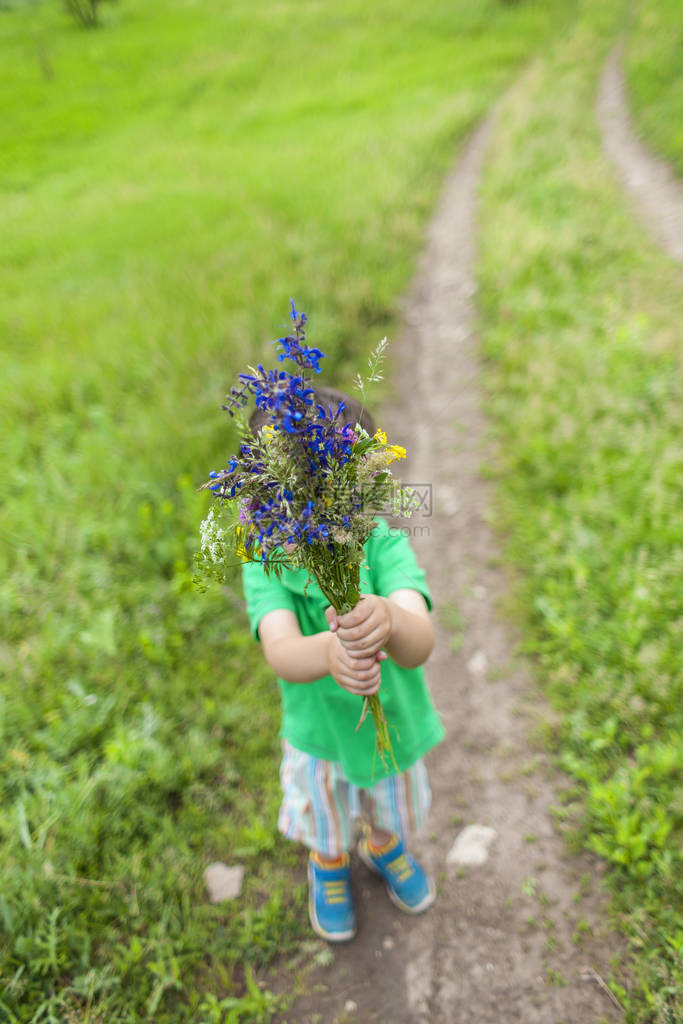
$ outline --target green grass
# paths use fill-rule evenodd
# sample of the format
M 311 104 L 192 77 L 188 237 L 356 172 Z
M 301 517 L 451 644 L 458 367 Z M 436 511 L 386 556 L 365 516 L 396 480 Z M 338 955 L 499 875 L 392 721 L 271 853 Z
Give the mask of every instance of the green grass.
M 498 442 L 499 524 L 518 575 L 516 597 L 526 650 L 535 657 L 539 679 L 563 715 L 554 743 L 561 765 L 577 780 L 567 821 L 580 819 L 579 839 L 607 861 L 619 928 L 629 939 L 631 986 L 617 973 L 614 984 L 630 1022 L 668 1024 L 683 1019 L 680 928 L 682 811 L 680 790 L 683 668 L 680 645 L 682 552 L 680 526 L 682 461 L 680 443 L 682 424 L 680 324 L 683 317 L 681 270 L 663 256 L 640 227 L 603 156 L 594 113 L 595 93 L 603 62 L 622 25 L 620 6 L 606 0 L 585 0 L 575 28 L 543 54 L 505 100 L 485 174 L 482 217 L 481 312 L 486 354 L 498 360 L 487 375 L 488 401 Z
M 280 332 L 290 294 L 310 315 L 314 342 L 329 353 L 331 381 L 396 324 L 397 301 L 411 275 L 427 214 L 459 143 L 531 51 L 553 30 L 561 32 L 573 5 L 567 0 L 509 6 L 494 0 L 444 0 L 421 7 L 399 0 L 327 3 L 122 0 L 102 8 L 103 28 L 79 31 L 54 4 L 28 4 L 0 12 L 0 86 L 8 101 L 0 125 L 2 412 L 0 716 L 0 1021 L 213 1022 L 267 1020 L 270 1002 L 249 984 L 248 964 L 258 971 L 296 942 L 306 918 L 299 890 L 291 884 L 296 857 L 276 835 L 278 717 L 272 680 L 246 630 L 238 588 L 201 597 L 191 589 L 192 561 L 206 500 L 193 489 L 229 452 L 235 438 L 218 406 L 238 370 Z M 234 905 L 215 908 L 206 903 L 201 871 L 214 858 L 247 865 L 246 895 Z
M 630 20 L 630 26 L 625 39 L 625 68 L 631 106 L 637 127 L 650 145 L 670 161 L 678 176 L 683 178 L 683 22 L 679 0 L 638 0 Z

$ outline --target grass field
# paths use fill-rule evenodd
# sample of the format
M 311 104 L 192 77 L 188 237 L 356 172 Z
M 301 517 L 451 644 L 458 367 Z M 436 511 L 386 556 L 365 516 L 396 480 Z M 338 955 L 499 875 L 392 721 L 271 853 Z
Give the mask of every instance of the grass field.
M 630 101 L 636 125 L 646 141 L 671 163 L 678 176 L 683 178 L 683 21 L 678 0 L 640 0 L 631 13 L 628 30 L 625 35 L 625 65 Z
M 205 502 L 194 486 L 229 453 L 233 438 L 219 405 L 236 372 L 280 332 L 290 294 L 310 313 L 314 342 L 331 354 L 330 380 L 392 327 L 440 181 L 460 142 L 525 59 L 550 34 L 562 31 L 573 6 L 569 1 L 507 5 L 496 0 L 438 0 L 424 9 L 402 1 L 320 3 L 123 0 L 103 8 L 103 28 L 86 33 L 68 22 L 57 4 L 18 5 L 0 12 L 0 88 L 8 98 L 0 125 L 0 199 L 3 220 L 1 328 L 3 364 L 0 605 L 3 619 L 0 774 L 0 1020 L 15 1022 L 252 1022 L 269 1019 L 272 999 L 253 985 L 251 973 L 296 944 L 306 912 L 291 876 L 297 859 L 276 836 L 276 712 L 271 678 L 246 632 L 238 589 L 201 596 L 191 589 L 192 561 Z M 207 905 L 201 871 L 213 859 L 238 861 L 247 867 L 246 896 L 233 908 Z
M 499 357 L 485 380 L 499 446 L 499 525 L 506 538 L 508 556 L 518 568 L 517 608 L 527 651 L 535 658 L 539 680 L 560 711 L 562 726 L 552 740 L 561 764 L 577 782 L 559 816 L 576 830 L 576 838 L 608 860 L 619 928 L 630 940 L 632 988 L 615 986 L 629 1021 L 672 1024 L 683 1019 L 681 903 L 683 816 L 680 800 L 683 664 L 680 645 L 682 550 L 680 542 L 682 401 L 680 325 L 683 319 L 683 291 L 680 269 L 664 257 L 636 220 L 601 149 L 595 117 L 595 93 L 603 62 L 623 26 L 620 5 L 604 0 L 586 0 L 572 32 L 553 45 L 506 97 L 484 181 L 480 298 L 486 354 Z M 528 330 L 510 346 L 510 324 L 530 322 Z

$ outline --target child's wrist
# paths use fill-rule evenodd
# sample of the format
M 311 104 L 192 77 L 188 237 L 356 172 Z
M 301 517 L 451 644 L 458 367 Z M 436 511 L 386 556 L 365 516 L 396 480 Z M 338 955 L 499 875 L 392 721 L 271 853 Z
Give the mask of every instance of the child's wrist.
M 323 634 L 325 638 L 325 657 L 327 662 L 328 674 L 332 674 L 333 662 L 333 649 L 338 639 L 335 632 L 328 631 Z
M 387 644 L 390 641 L 394 633 L 396 626 L 396 621 L 395 614 L 396 606 L 388 597 L 382 597 L 381 599 L 385 607 L 387 613 L 389 626 L 389 631 L 386 640 Z

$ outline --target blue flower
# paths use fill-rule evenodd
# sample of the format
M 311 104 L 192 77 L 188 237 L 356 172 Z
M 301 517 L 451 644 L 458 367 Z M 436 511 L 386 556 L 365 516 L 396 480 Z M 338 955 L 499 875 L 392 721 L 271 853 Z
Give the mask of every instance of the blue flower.
M 290 300 L 291 314 L 295 333 L 279 339 L 276 343 L 282 346 L 282 352 L 278 354 L 277 358 L 280 362 L 287 358 L 291 359 L 304 369 L 313 369 L 316 373 L 320 372 L 319 361 L 325 356 L 322 351 L 316 348 L 310 348 L 305 345 L 305 325 L 307 321 L 306 313 L 297 313 L 293 298 Z

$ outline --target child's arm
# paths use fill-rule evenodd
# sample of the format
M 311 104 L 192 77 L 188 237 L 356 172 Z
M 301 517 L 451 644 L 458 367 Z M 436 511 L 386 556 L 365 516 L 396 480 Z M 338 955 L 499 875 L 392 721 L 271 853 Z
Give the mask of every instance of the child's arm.
M 292 683 L 310 683 L 330 674 L 340 686 L 355 694 L 368 695 L 376 692 L 380 684 L 380 669 L 376 653 L 366 656 L 349 653 L 334 633 L 326 631 L 303 637 L 294 612 L 287 609 L 277 609 L 265 614 L 259 623 L 258 630 L 266 659 L 278 676 Z
M 434 646 L 434 634 L 425 599 L 419 591 L 407 588 L 392 592 L 388 598 L 375 595 L 364 595 L 352 611 L 342 616 L 337 616 L 333 608 L 327 608 L 326 615 L 331 629 L 339 638 L 346 651 L 353 657 L 365 660 L 376 656 L 383 647 L 396 663 L 406 668 L 414 668 L 426 661 Z

